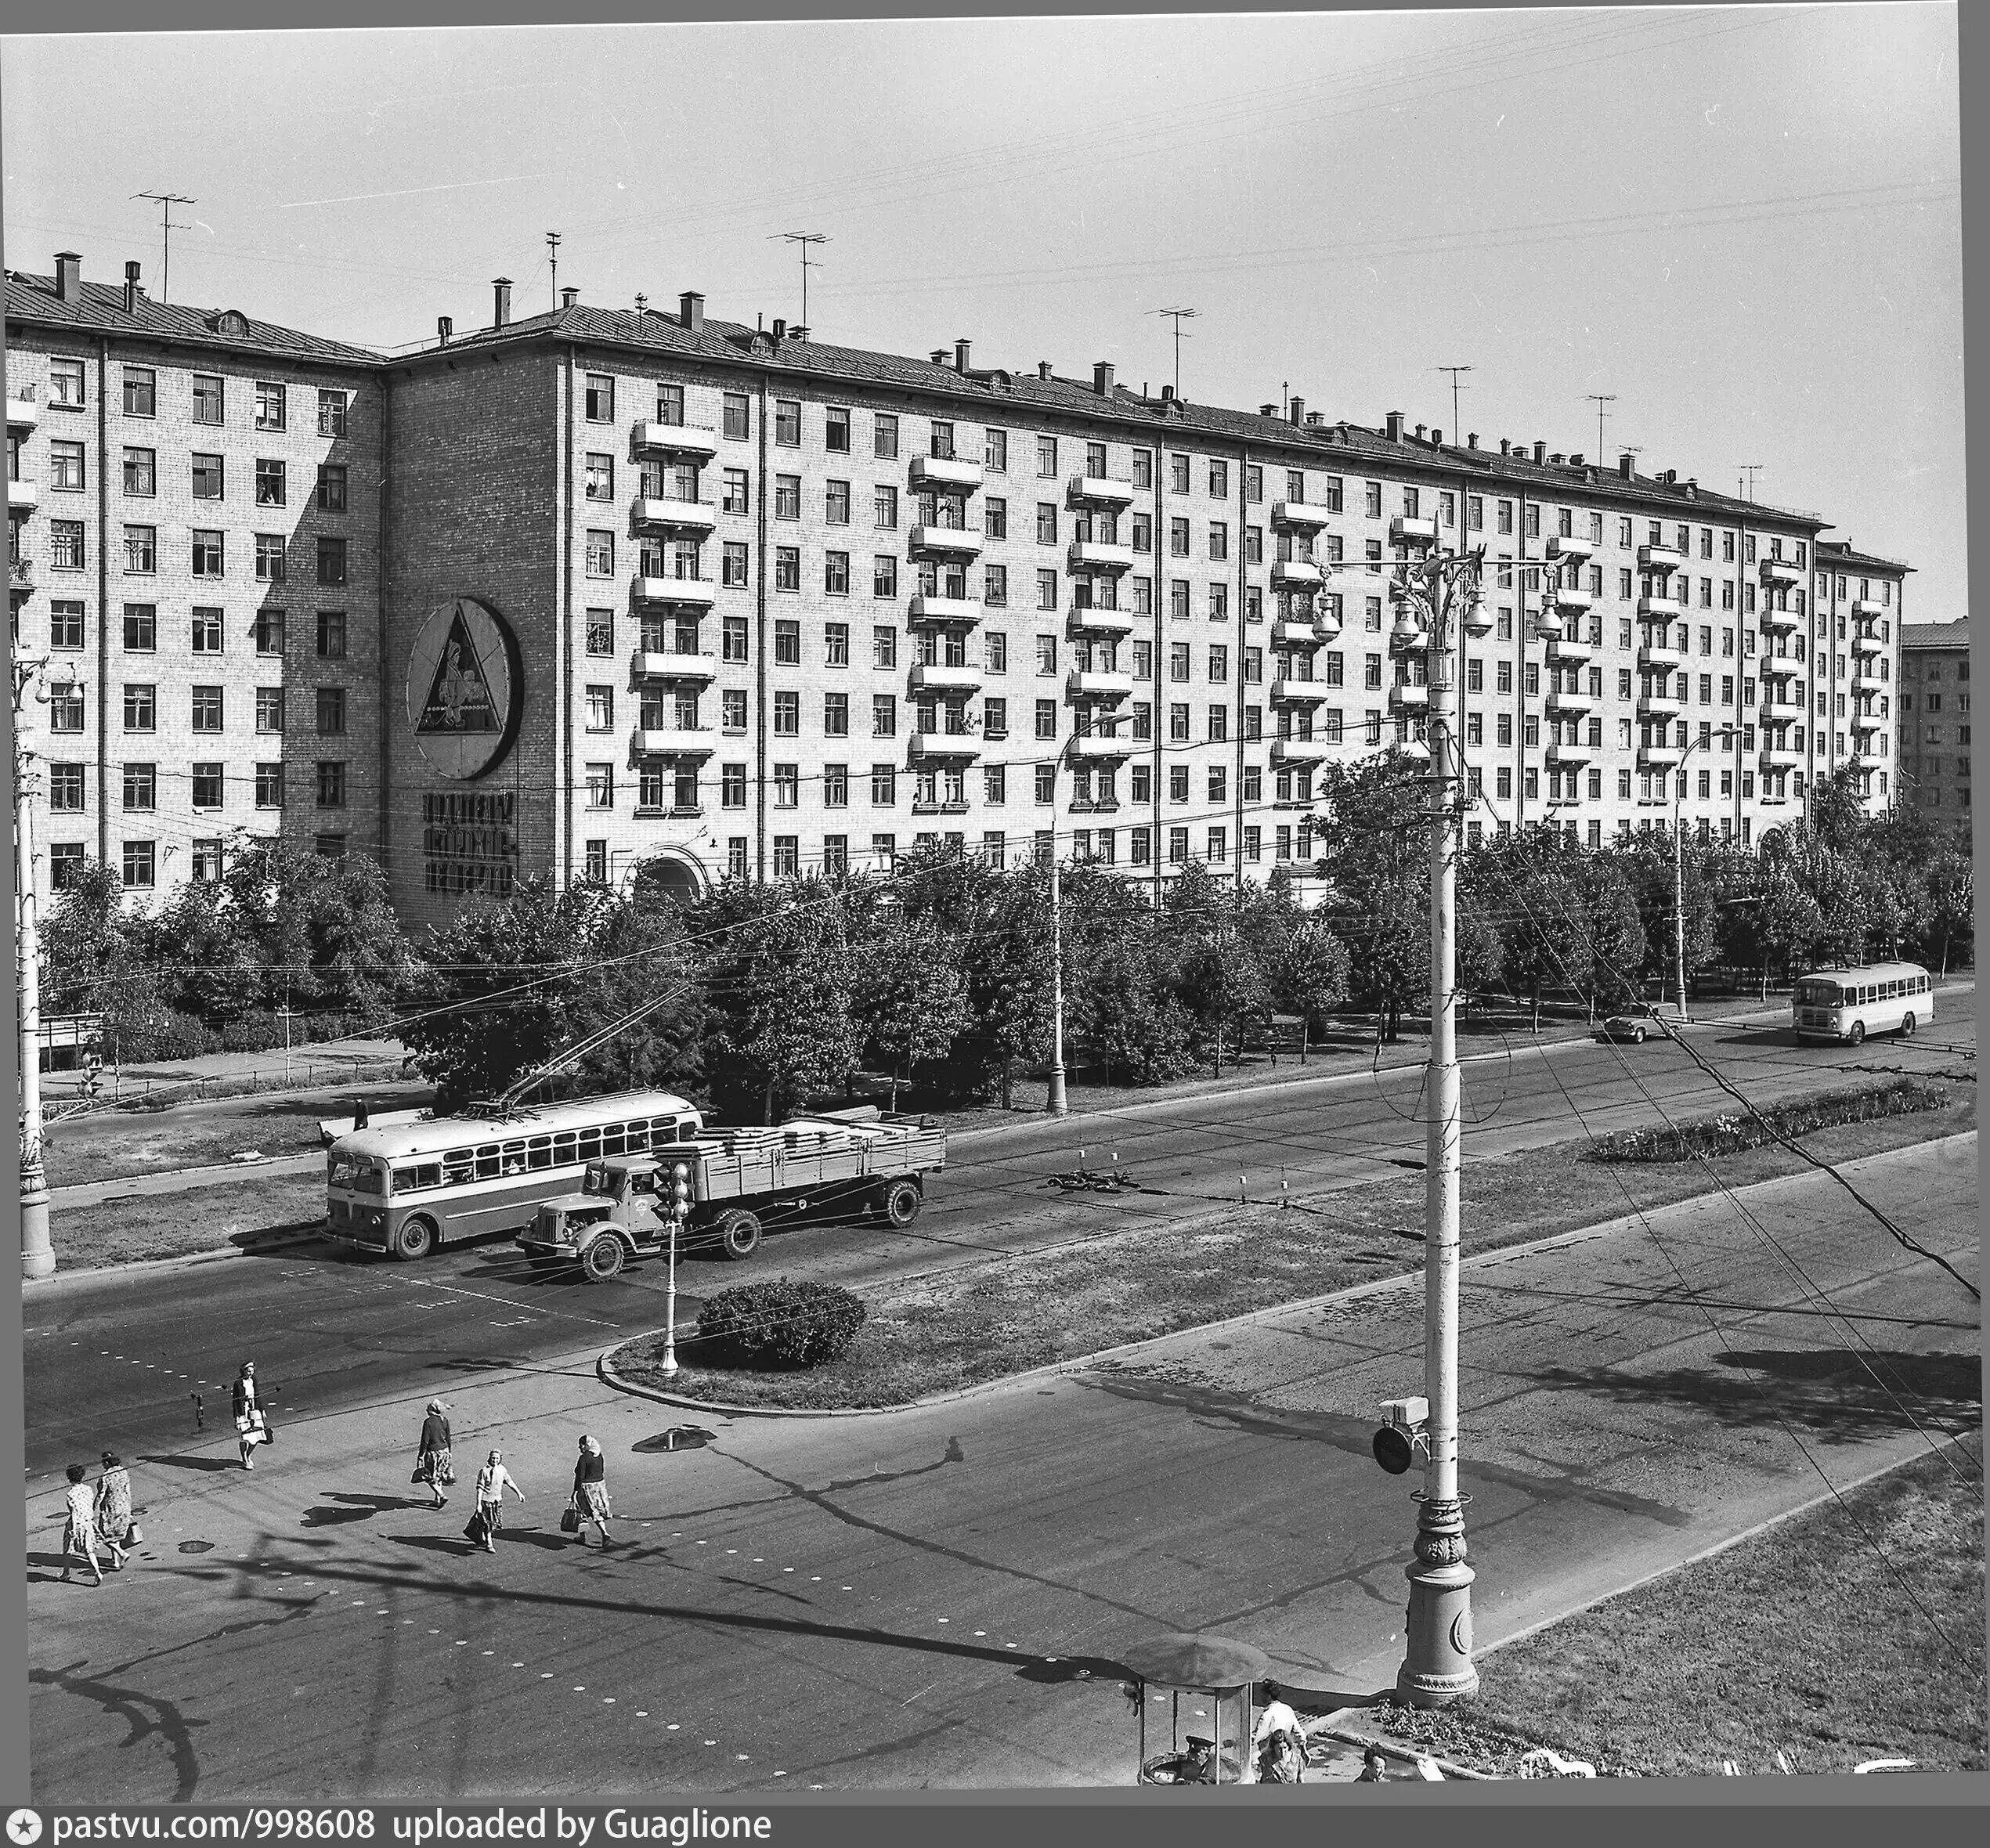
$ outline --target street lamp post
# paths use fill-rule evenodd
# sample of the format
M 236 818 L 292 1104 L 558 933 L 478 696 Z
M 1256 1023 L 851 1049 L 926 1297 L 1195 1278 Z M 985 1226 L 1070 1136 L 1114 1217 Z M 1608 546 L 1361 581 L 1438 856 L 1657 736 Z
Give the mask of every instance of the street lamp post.
M 1417 1705 L 1436 1705 L 1475 1692 L 1479 1677 L 1472 1661 L 1471 1586 L 1475 1575 L 1468 1564 L 1461 1497 L 1457 1489 L 1458 1306 L 1460 1235 L 1461 1085 L 1456 1051 L 1456 875 L 1459 819 L 1455 796 L 1459 778 L 1451 730 L 1454 651 L 1459 633 L 1486 633 L 1482 548 L 1468 554 L 1434 553 L 1399 565 L 1393 587 L 1398 636 L 1427 654 L 1428 691 L 1431 1037 L 1426 1077 L 1425 1352 L 1428 1449 L 1410 1581 L 1404 1659 L 1397 1687 Z
M 1064 1053 L 1064 1014 L 1061 952 L 1061 895 L 1057 851 L 1053 832 L 1050 857 L 1051 953 L 1053 987 L 1053 1055 L 1049 1080 L 1047 1110 L 1053 1117 L 1063 1117 L 1067 1114 Z M 1058 768 L 1061 771 L 1063 756 L 1060 753 Z
M 1736 734 L 1737 727 L 1728 724 L 1710 732 L 1706 738 L 1691 740 L 1681 756 L 1673 801 L 1672 845 L 1674 864 L 1674 945 L 1675 976 L 1681 1023 L 1689 1020 L 1685 969 L 1683 901 L 1683 839 L 1680 808 L 1687 781 L 1686 763 L 1693 751 L 1717 738 L 1724 745 Z
M 49 1223 L 49 1196 L 43 1156 L 44 1122 L 39 1084 L 38 927 L 33 841 L 34 753 L 25 741 L 29 690 L 48 666 L 44 662 L 16 660 L 13 662 L 15 854 L 20 1104 L 20 1192 L 23 1276 L 31 1280 L 48 1277 L 56 1269 Z M 73 672 L 63 668 L 59 686 L 65 693 L 74 688 Z M 55 688 L 34 690 L 35 702 L 46 704 Z

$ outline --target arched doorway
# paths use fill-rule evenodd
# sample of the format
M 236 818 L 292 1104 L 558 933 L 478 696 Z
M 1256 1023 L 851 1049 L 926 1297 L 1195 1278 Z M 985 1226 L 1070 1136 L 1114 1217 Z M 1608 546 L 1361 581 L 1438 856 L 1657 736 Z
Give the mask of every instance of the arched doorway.
M 710 882 L 701 864 L 694 856 L 684 850 L 665 849 L 640 862 L 635 869 L 633 882 L 637 889 L 656 893 L 684 907 L 694 904 L 705 894 Z

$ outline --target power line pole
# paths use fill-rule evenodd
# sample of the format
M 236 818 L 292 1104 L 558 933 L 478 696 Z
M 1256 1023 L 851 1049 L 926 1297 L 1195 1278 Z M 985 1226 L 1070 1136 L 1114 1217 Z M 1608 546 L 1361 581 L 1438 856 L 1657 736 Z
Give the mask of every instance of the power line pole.
M 557 281 L 557 261 L 558 248 L 562 236 L 556 231 L 549 230 L 545 234 L 545 240 L 549 249 L 549 266 L 551 270 L 552 305 L 556 310 L 558 305 L 558 295 Z
M 1454 414 L 1453 437 L 1454 444 L 1462 443 L 1460 431 L 1458 399 L 1460 390 L 1459 375 L 1474 369 L 1469 366 L 1442 365 L 1433 369 L 1450 375 L 1454 396 Z
M 1174 395 L 1179 399 L 1180 396 L 1180 342 L 1183 337 L 1181 324 L 1184 319 L 1197 318 L 1197 310 L 1187 307 L 1169 307 L 1150 312 L 1157 316 L 1172 318 L 1174 325 L 1175 366 Z
M 49 1234 L 48 1189 L 43 1157 L 43 1121 L 39 1083 L 38 936 L 31 807 L 36 791 L 35 754 L 26 741 L 31 689 L 36 703 L 48 703 L 52 692 L 34 686 L 49 670 L 49 662 L 16 658 L 12 666 L 15 730 L 14 782 L 18 1020 L 20 1099 L 20 1189 L 23 1274 L 26 1278 L 46 1278 L 57 1269 Z M 74 688 L 74 670 L 60 668 L 65 694 Z
M 811 268 L 822 266 L 809 257 L 811 247 L 824 244 L 832 240 L 827 235 L 806 232 L 789 232 L 773 235 L 772 240 L 786 241 L 798 246 L 802 272 L 802 315 L 800 325 L 806 330 L 809 327 L 807 309 L 807 272 Z
M 198 203 L 193 197 L 166 194 L 153 192 L 142 192 L 131 197 L 153 200 L 161 204 L 162 210 L 162 269 L 159 300 L 164 305 L 169 298 L 170 258 L 170 233 L 172 229 L 191 229 L 192 225 L 176 223 L 170 219 L 170 211 L 172 204 Z
M 1616 394 L 1588 394 L 1587 399 L 1598 404 L 1598 437 L 1596 453 L 1598 466 L 1602 465 L 1604 457 L 1604 422 L 1606 413 L 1603 406 L 1616 401 Z

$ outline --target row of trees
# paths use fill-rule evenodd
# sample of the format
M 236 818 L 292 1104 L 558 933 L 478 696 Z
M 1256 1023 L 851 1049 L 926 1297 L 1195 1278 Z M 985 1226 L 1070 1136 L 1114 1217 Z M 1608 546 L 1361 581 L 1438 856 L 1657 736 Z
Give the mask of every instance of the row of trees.
M 835 1094 L 866 1070 L 930 1095 L 1009 1095 L 1017 1074 L 1046 1063 L 1052 1041 L 1051 901 L 1047 868 L 995 869 L 955 852 L 918 851 L 889 876 L 723 885 L 688 908 L 640 877 L 624 890 L 527 882 L 507 904 L 469 912 L 414 944 L 397 929 L 370 861 L 330 861 L 272 844 L 243 854 L 219 884 L 186 887 L 154 919 L 121 913 L 114 879 L 93 869 L 62 899 L 46 929 L 49 1007 L 96 1008 L 238 1037 L 283 1002 L 350 1023 L 392 1024 L 449 1104 L 494 1094 L 651 1002 L 642 1018 L 563 1066 L 560 1078 L 592 1089 L 652 1083 L 701 1097 L 725 1117 L 772 1119 L 805 1099 Z M 1233 1057 L 1279 1015 L 1296 1021 L 1300 1051 L 1352 1009 L 1388 1039 L 1428 1007 L 1428 838 L 1418 765 L 1394 755 L 1325 771 L 1313 826 L 1327 901 L 1302 909 L 1284 875 L 1232 890 L 1197 864 L 1170 875 L 1157 908 L 1145 883 L 1083 864 L 1062 873 L 1061 937 L 1067 1058 L 1107 1081 L 1152 1085 Z M 1681 854 L 1686 967 L 1748 970 L 1763 986 L 1806 965 L 1911 955 L 1944 969 L 1971 944 L 1974 881 L 1967 851 L 1907 810 L 1869 819 L 1843 781 L 1819 785 L 1811 819 L 1777 830 L 1753 853 L 1694 839 Z M 1555 998 L 1596 1009 L 1619 1007 L 1673 966 L 1674 854 L 1663 834 L 1587 850 L 1544 829 L 1466 850 L 1458 871 L 1458 973 L 1469 1005 L 1515 1000 L 1534 1019 Z

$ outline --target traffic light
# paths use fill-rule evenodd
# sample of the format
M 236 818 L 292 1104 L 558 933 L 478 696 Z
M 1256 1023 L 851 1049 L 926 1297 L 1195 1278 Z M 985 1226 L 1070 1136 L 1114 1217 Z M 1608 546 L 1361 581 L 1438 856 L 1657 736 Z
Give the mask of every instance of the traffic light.
M 692 1170 L 688 1164 L 679 1160 L 674 1167 L 672 1193 L 674 1213 L 681 1219 L 688 1217 L 692 1198 Z
M 1427 1398 L 1418 1396 L 1382 1402 L 1384 1423 L 1372 1438 L 1372 1452 L 1378 1464 L 1388 1473 L 1399 1475 L 1407 1471 L 1414 1462 L 1428 1460 L 1429 1449 L 1428 1433 L 1428 1403 Z
M 103 1062 L 99 1056 L 92 1052 L 86 1059 L 79 1094 L 86 1099 L 93 1099 L 99 1094 L 102 1086 L 101 1075 Z

